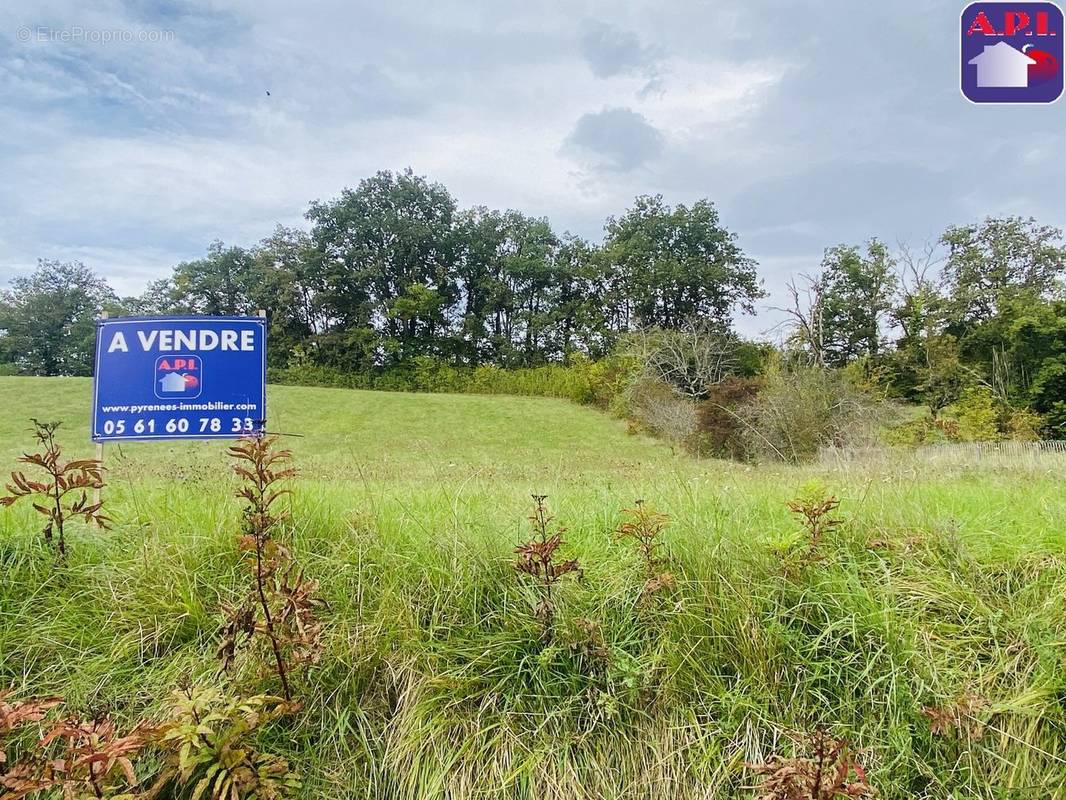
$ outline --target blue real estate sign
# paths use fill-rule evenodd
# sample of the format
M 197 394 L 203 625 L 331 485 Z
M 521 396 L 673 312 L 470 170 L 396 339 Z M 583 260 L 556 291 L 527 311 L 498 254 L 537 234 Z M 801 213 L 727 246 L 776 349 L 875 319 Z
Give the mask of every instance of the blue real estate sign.
M 117 440 L 235 438 L 262 430 L 265 423 L 266 319 L 262 317 L 187 317 L 119 318 L 100 320 L 97 328 L 92 439 L 98 442 Z

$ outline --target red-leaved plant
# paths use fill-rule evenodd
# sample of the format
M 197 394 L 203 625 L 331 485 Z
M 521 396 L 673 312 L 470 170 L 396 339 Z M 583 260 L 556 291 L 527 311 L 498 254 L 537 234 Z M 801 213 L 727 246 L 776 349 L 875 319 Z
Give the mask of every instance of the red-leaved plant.
M 11 758 L 8 751 L 11 734 L 25 725 L 42 722 L 51 710 L 62 703 L 62 698 L 56 697 L 31 698 L 24 700 L 10 700 L 11 690 L 0 690 L 0 797 L 4 800 L 17 800 L 52 786 L 52 782 L 43 777 L 44 764 L 42 759 L 26 756 L 16 759 Z
M 787 505 L 791 512 L 799 517 L 807 533 L 809 546 L 812 551 L 816 550 L 820 544 L 824 536 L 832 531 L 840 524 L 841 520 L 832 516 L 833 512 L 839 507 L 840 503 L 835 496 L 820 496 L 812 492 L 788 502 Z
M 157 727 L 147 722 L 139 723 L 121 736 L 114 722 L 107 714 L 88 719 L 69 717 L 56 721 L 28 752 L 9 764 L 7 739 L 13 730 L 28 723 L 41 723 L 51 710 L 63 703 L 60 697 L 32 698 L 20 701 L 8 701 L 10 692 L 0 692 L 0 800 L 17 800 L 44 792 L 59 790 L 64 798 L 102 797 L 131 797 L 139 783 L 132 760 L 142 751 L 153 744 L 158 731 Z
M 23 471 L 12 471 L 10 484 L 5 487 L 9 494 L 0 498 L 0 506 L 10 506 L 25 497 L 35 497 L 41 502 L 32 502 L 34 509 L 48 519 L 42 533 L 47 542 L 56 541 L 59 556 L 66 557 L 65 523 L 69 517 L 81 517 L 88 523 L 92 523 L 105 528 L 110 519 L 102 513 L 103 502 L 90 503 L 87 491 L 103 488 L 104 484 L 102 464 L 96 459 L 80 459 L 62 462 L 62 449 L 54 437 L 61 422 L 43 422 L 33 419 L 34 433 L 42 452 L 22 455 L 18 461 L 40 468 L 48 476 L 42 480 L 30 479 Z
M 548 641 L 553 633 L 556 606 L 552 590 L 566 574 L 579 572 L 578 560 L 572 559 L 556 562 L 556 553 L 564 543 L 562 536 L 566 529 L 560 526 L 549 533 L 549 526 L 553 518 L 548 512 L 545 503 L 546 495 L 533 495 L 534 510 L 530 518 L 534 532 L 533 538 L 518 545 L 514 550 L 518 557 L 513 565 L 518 574 L 527 576 L 537 595 L 537 601 L 534 607 L 534 614 L 541 624 L 543 638 Z
M 774 754 L 763 763 L 746 765 L 762 778 L 756 789 L 758 800 L 839 800 L 843 798 L 873 798 L 878 792 L 869 784 L 867 775 L 847 740 L 832 736 L 822 729 L 804 737 L 799 744 L 806 753 L 789 759 Z
M 238 540 L 240 550 L 248 555 L 254 583 L 250 595 L 237 606 L 222 606 L 228 620 L 218 650 L 223 672 L 231 668 L 240 642 L 250 642 L 257 634 L 268 641 L 274 666 L 286 701 L 294 699 L 289 673 L 292 667 L 316 662 L 321 650 L 322 625 L 314 613 L 326 604 L 317 597 L 318 582 L 308 579 L 294 563 L 288 550 L 272 535 L 279 522 L 287 517 L 287 511 L 274 512 L 274 504 L 291 490 L 277 487 L 278 483 L 295 475 L 295 469 L 283 465 L 291 460 L 291 451 L 276 448 L 277 437 L 251 436 L 228 449 L 237 462 L 233 469 L 244 482 L 236 495 L 247 502 L 244 510 L 245 532 Z
M 620 524 L 616 532 L 616 540 L 630 539 L 634 542 L 643 566 L 645 581 L 642 591 L 642 596 L 647 596 L 674 585 L 674 577 L 672 573 L 661 569 L 667 563 L 661 552 L 663 546 L 662 533 L 669 523 L 669 516 L 650 510 L 643 500 L 636 500 L 634 508 L 623 510 L 628 518 Z

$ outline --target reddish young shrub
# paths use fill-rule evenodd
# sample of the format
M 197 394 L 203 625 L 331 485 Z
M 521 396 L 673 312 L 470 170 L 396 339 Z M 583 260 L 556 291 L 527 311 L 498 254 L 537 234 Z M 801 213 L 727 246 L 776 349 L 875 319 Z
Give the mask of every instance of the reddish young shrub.
M 745 454 L 744 440 L 742 434 L 743 424 L 736 413 L 737 409 L 756 397 L 762 385 L 758 379 L 730 376 L 706 389 L 706 399 L 698 406 L 697 435 L 701 454 L 741 460 Z
M 756 790 L 757 800 L 830 800 L 872 798 L 878 794 L 868 781 L 866 772 L 847 740 L 835 738 L 824 731 L 817 731 L 806 736 L 799 749 L 807 751 L 792 758 L 773 755 L 763 763 L 746 765 L 761 778 Z
M 217 652 L 223 672 L 233 666 L 239 646 L 253 642 L 269 641 L 273 662 L 286 702 L 294 698 L 289 674 L 293 667 L 315 664 L 321 654 L 323 626 L 315 614 L 327 604 L 317 596 L 319 582 L 307 578 L 294 561 L 288 549 L 273 536 L 274 530 L 289 514 L 285 511 L 274 512 L 272 505 L 292 490 L 277 487 L 280 482 L 295 476 L 295 470 L 285 465 L 291 460 L 291 452 L 277 447 L 277 437 L 257 436 L 243 439 L 228 451 L 238 461 L 233 470 L 244 481 L 236 495 L 246 501 L 244 512 L 245 532 L 238 540 L 238 548 L 246 557 L 253 581 L 251 590 L 242 602 L 234 606 L 222 604 L 227 621 Z
M 94 459 L 79 459 L 63 462 L 62 448 L 54 437 L 61 422 L 40 422 L 33 418 L 34 435 L 40 446 L 41 452 L 23 455 L 18 461 L 36 467 L 48 477 L 47 481 L 33 480 L 20 471 L 11 472 L 11 483 L 6 486 L 9 495 L 0 497 L 0 506 L 11 506 L 24 497 L 36 498 L 42 501 L 32 503 L 34 509 L 48 519 L 43 531 L 44 539 L 50 543 L 55 539 L 60 557 L 66 558 L 65 524 L 70 517 L 81 517 L 87 522 L 105 528 L 110 519 L 102 513 L 103 502 L 90 502 L 87 491 L 104 487 L 103 468 L 100 462 Z
M 634 508 L 624 510 L 627 519 L 620 524 L 616 531 L 616 540 L 629 539 L 633 541 L 644 568 L 645 583 L 641 592 L 643 597 L 674 586 L 674 577 L 671 572 L 660 570 L 667 560 L 660 554 L 663 547 L 662 533 L 669 524 L 669 516 L 649 510 L 643 500 L 637 499 Z
M 562 538 L 565 528 L 559 526 L 553 531 L 549 530 L 553 517 L 548 513 L 544 495 L 533 495 L 534 510 L 530 518 L 534 533 L 533 538 L 516 546 L 514 550 L 517 558 L 513 566 L 518 574 L 527 576 L 538 597 L 533 613 L 541 624 L 543 638 L 547 641 L 552 638 L 556 606 L 556 600 L 553 595 L 553 590 L 563 577 L 571 573 L 579 574 L 580 570 L 577 559 L 556 560 L 557 551 L 565 544 Z

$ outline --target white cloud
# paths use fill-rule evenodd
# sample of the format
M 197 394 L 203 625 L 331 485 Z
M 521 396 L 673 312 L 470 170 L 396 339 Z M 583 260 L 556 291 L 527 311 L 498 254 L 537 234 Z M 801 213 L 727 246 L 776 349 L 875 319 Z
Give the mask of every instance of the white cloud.
M 0 89 L 5 99 L 0 158 L 0 277 L 33 267 L 37 256 L 80 258 L 129 292 L 184 258 L 198 257 L 214 237 L 245 245 L 269 234 L 275 223 L 299 224 L 310 199 L 330 197 L 378 169 L 411 168 L 447 185 L 462 205 L 485 204 L 549 217 L 557 228 L 596 238 L 606 215 L 623 211 L 635 194 L 662 192 L 670 202 L 714 199 L 773 289 L 798 264 L 808 265 L 826 245 L 873 236 L 928 235 L 963 216 L 1015 209 L 1061 225 L 1066 208 L 1058 190 L 1066 168 L 1048 155 L 1061 151 L 1064 135 L 1047 109 L 974 109 L 958 97 L 950 36 L 940 43 L 930 30 L 954 30 L 959 8 L 944 0 L 923 6 L 924 25 L 913 31 L 885 10 L 832 0 L 814 25 L 805 10 L 754 0 L 702 5 L 543 0 L 520 4 L 326 2 L 309 5 L 270 0 L 165 4 L 48 2 L 0 7 Z M 625 171 L 596 169 L 564 144 L 580 123 L 608 109 L 626 109 L 661 138 Z M 175 31 L 168 43 L 18 43 L 13 37 L 19 25 Z M 625 161 L 628 152 L 607 127 L 599 149 Z M 987 164 L 1009 165 L 989 177 Z

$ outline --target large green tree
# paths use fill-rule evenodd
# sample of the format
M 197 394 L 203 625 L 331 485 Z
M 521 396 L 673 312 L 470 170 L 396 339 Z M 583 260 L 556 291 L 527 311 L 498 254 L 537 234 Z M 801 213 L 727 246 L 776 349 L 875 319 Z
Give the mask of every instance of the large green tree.
M 180 263 L 175 269 L 171 280 L 172 310 L 211 315 L 243 315 L 255 313 L 259 307 L 255 301 L 260 279 L 257 269 L 253 250 L 237 246 L 226 246 L 222 241 L 212 242 L 205 257 L 191 261 Z
M 461 343 L 458 348 L 461 356 L 467 363 L 476 364 L 497 361 L 503 336 L 503 315 L 511 302 L 503 279 L 504 246 L 508 236 L 505 214 L 481 206 L 462 211 L 456 218 L 457 247 L 456 254 L 456 276 L 462 295 L 456 334 Z
M 318 337 L 329 332 L 331 321 L 322 306 L 321 298 L 323 287 L 320 258 L 308 232 L 279 225 L 270 236 L 264 239 L 253 252 L 251 299 L 256 308 L 267 310 L 270 320 L 270 364 L 284 367 L 293 360 L 312 359 L 319 345 Z
M 503 294 L 509 301 L 498 315 L 504 319 L 503 338 L 498 342 L 503 363 L 509 365 L 532 365 L 545 360 L 551 333 L 558 280 L 556 256 L 560 243 L 547 220 L 528 217 L 517 212 L 507 212 L 505 225 L 506 237 L 502 263 Z
M 1062 231 L 1051 226 L 1040 225 L 1035 220 L 1016 217 L 996 218 L 989 217 L 980 223 L 949 227 L 941 237 L 941 243 L 948 249 L 943 274 L 944 286 L 949 298 L 953 324 L 956 328 L 987 321 L 994 316 L 1004 300 L 1017 293 L 1026 293 L 1041 297 L 1047 297 L 1066 274 L 1066 247 L 1063 243 Z
M 39 260 L 37 269 L 31 274 L 13 279 L 10 290 L 0 292 L 0 354 L 22 373 L 40 375 L 91 375 L 95 340 L 95 320 L 102 312 L 118 310 L 118 299 L 106 281 L 80 262 L 63 263 L 53 260 Z
M 321 261 L 322 308 L 348 335 L 355 334 L 364 344 L 363 363 L 397 364 L 421 355 L 450 356 L 455 347 L 448 335 L 450 317 L 460 293 L 455 274 L 456 238 L 454 228 L 456 204 L 444 186 L 430 182 L 409 170 L 399 173 L 384 171 L 360 182 L 356 189 L 347 189 L 334 201 L 313 203 L 307 215 L 313 224 L 312 239 Z M 369 338 L 377 341 L 370 351 L 364 348 Z
M 988 360 L 980 365 L 1000 401 L 1017 406 L 1028 406 L 1046 416 L 1056 436 L 1066 436 L 1066 298 L 1045 299 L 1030 293 L 1019 293 L 1003 301 L 996 316 L 970 333 L 971 350 L 989 353 Z
M 1066 384 L 1058 377 L 1065 364 L 1059 358 L 1066 346 L 1057 317 L 1064 310 L 1061 298 L 1057 299 L 1066 270 L 1066 252 L 1059 229 L 1038 224 L 1035 220 L 1008 217 L 948 228 L 939 239 L 943 258 L 931 246 L 919 258 L 903 251 L 905 284 L 891 313 L 901 332 L 892 360 L 893 383 L 905 397 L 924 400 L 934 411 L 955 400 L 965 386 L 979 384 L 991 387 L 1002 406 L 1028 406 L 1048 415 L 1056 414 L 1058 393 Z
M 763 296 L 754 261 L 746 256 L 737 243 L 737 237 L 722 225 L 716 208 L 709 201 L 699 200 L 690 207 L 683 204 L 672 207 L 666 204 L 661 195 L 637 197 L 632 208 L 620 217 L 608 219 L 605 252 L 615 289 L 614 298 L 619 305 L 618 323 L 626 328 L 643 327 L 677 328 L 694 319 L 709 321 L 723 328 L 730 327 L 733 310 L 752 312 L 754 300 Z
M 568 235 L 559 238 L 545 219 L 531 218 L 513 210 L 503 213 L 480 207 L 461 213 L 457 225 L 459 244 L 456 272 L 462 297 L 458 317 L 459 349 L 470 363 L 490 362 L 506 365 L 525 365 L 560 360 L 599 336 L 600 316 L 592 311 L 595 301 L 592 248 L 580 238 Z
M 599 250 L 580 237 L 564 233 L 554 253 L 555 265 L 555 279 L 551 317 L 552 327 L 545 351 L 554 359 L 564 360 L 577 351 L 595 358 L 601 357 L 610 352 L 616 340 L 608 324 L 604 306 L 604 297 Z
M 824 354 L 826 363 L 839 366 L 864 358 L 875 358 L 880 355 L 884 341 L 883 323 L 892 307 L 897 281 L 894 271 L 895 263 L 886 246 L 873 238 L 866 245 L 864 250 L 854 246 L 840 245 L 827 250 L 822 261 L 822 317 Z

